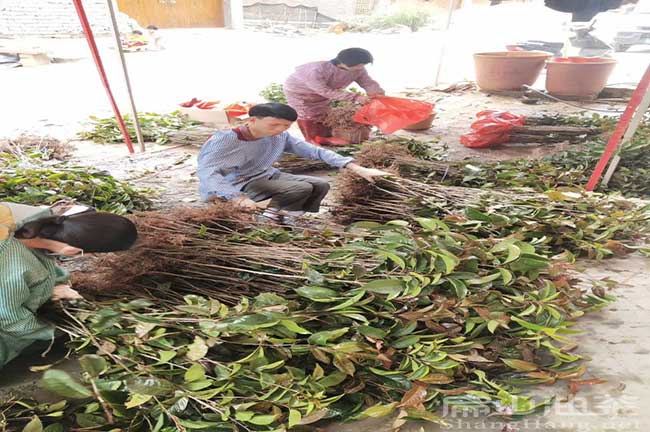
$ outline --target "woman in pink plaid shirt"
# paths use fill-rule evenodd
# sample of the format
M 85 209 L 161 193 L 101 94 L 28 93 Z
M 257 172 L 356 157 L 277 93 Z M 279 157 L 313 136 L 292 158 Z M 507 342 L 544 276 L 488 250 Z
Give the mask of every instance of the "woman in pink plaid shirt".
M 368 75 L 365 66 L 373 62 L 373 55 L 368 51 L 361 48 L 349 48 L 340 52 L 334 60 L 308 63 L 297 67 L 295 72 L 285 81 L 284 88 L 288 104 L 298 112 L 298 124 L 305 139 L 309 143 L 316 144 L 315 137 L 332 137 L 331 130 L 321 122 L 327 114 L 332 101 L 352 101 L 364 104 L 373 96 L 384 95 L 384 91 L 379 84 Z M 353 93 L 345 89 L 353 82 L 357 83 L 367 92 L 367 96 Z M 327 140 L 321 140 L 320 143 L 327 144 Z

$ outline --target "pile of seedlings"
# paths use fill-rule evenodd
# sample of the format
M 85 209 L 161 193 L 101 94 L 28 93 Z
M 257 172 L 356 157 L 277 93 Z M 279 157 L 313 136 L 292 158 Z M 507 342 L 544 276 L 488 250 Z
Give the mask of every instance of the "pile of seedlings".
M 43 160 L 57 160 L 62 161 L 68 159 L 72 154 L 72 146 L 68 143 L 49 136 L 39 136 L 24 134 L 15 138 L 7 139 L 0 139 L 0 154 L 4 158 L 10 157 L 14 159 L 29 158 L 37 158 Z
M 137 249 L 98 262 L 93 273 L 75 281 L 96 303 L 64 307 L 57 326 L 69 335 L 84 374 L 78 379 L 52 367 L 44 373 L 43 386 L 66 398 L 57 404 L 39 405 L 26 401 L 7 401 L 0 411 L 9 427 L 22 427 L 26 422 L 49 431 L 88 428 L 93 430 L 210 431 L 282 431 L 327 420 L 350 420 L 395 415 L 395 431 L 410 419 L 444 422 L 435 412 L 442 404 L 474 407 L 499 412 L 511 418 L 529 414 L 551 403 L 551 399 L 537 400 L 522 394 L 519 386 L 580 378 L 586 369 L 571 339 L 573 321 L 587 312 L 601 308 L 613 299 L 602 289 L 580 288 L 568 274 L 568 256 L 550 257 L 539 254 L 536 243 L 512 236 L 484 238 L 460 232 L 439 219 L 417 218 L 413 227 L 403 221 L 358 224 L 348 229 L 290 230 L 248 226 L 232 209 L 214 207 L 205 213 L 195 210 L 141 214 L 135 218 L 143 241 Z
M 54 139 L 24 136 L 18 139 L 0 143 L 0 201 L 15 202 L 30 205 L 50 205 L 61 200 L 69 200 L 95 207 L 99 210 L 121 214 L 138 210 L 145 210 L 151 207 L 151 202 L 144 191 L 136 190 L 124 182 L 119 181 L 106 172 L 69 163 L 65 160 L 72 152 L 67 144 Z
M 374 185 L 361 184 L 348 172 L 339 178 L 340 204 L 334 211 L 341 222 L 368 221 L 384 222 L 396 218 L 412 220 L 421 217 L 438 218 L 450 225 L 453 231 L 481 238 L 496 238 L 509 237 L 531 242 L 541 254 L 570 253 L 579 256 L 597 258 L 628 253 L 637 249 L 648 252 L 646 248 L 633 246 L 648 236 L 650 229 L 650 205 L 605 195 L 593 195 L 572 191 L 550 191 L 545 194 L 509 191 L 488 191 L 479 189 L 429 184 L 406 179 L 380 181 Z
M 361 107 L 359 103 L 344 101 L 337 101 L 332 103 L 331 107 L 323 121 L 324 124 L 332 129 L 332 136 L 345 139 L 354 144 L 360 143 L 369 139 L 371 129 L 369 126 L 358 123 L 353 120 L 355 114 Z
M 165 144 L 169 142 L 169 134 L 176 131 L 189 129 L 201 123 L 189 119 L 178 111 L 175 111 L 168 114 L 159 114 L 150 112 L 138 113 L 139 124 L 145 141 L 160 144 Z M 79 132 L 78 137 L 83 140 L 87 140 L 102 144 L 123 143 L 124 139 L 121 132 L 115 117 L 99 118 L 91 115 L 89 124 L 91 129 L 87 131 Z M 123 116 L 130 138 L 135 141 L 136 137 L 134 122 L 130 115 L 126 114 Z

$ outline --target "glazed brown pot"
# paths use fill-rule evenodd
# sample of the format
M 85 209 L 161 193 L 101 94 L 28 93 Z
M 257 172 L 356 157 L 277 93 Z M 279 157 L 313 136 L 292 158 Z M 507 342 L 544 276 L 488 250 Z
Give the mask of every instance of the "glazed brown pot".
M 553 55 L 542 51 L 505 51 L 503 52 L 487 52 L 474 54 L 477 85 L 484 91 L 508 91 L 521 90 L 523 85 L 532 85 L 537 79 L 545 64 L 546 60 Z
M 358 144 L 364 141 L 367 141 L 370 137 L 371 128 L 358 128 L 351 132 L 349 129 L 340 129 L 334 128 L 332 131 L 332 136 L 335 137 L 344 139 L 348 141 L 352 144 Z
M 599 58 L 570 57 L 566 58 L 554 58 L 548 61 L 547 65 L 546 88 L 549 94 L 560 98 L 565 97 L 583 99 L 595 99 L 607 84 L 608 79 L 616 65 L 616 60 L 608 58 Z
M 429 117 L 417 123 L 408 126 L 403 128 L 404 130 L 413 131 L 417 131 L 430 129 L 434 120 L 436 116 L 436 113 L 432 113 Z

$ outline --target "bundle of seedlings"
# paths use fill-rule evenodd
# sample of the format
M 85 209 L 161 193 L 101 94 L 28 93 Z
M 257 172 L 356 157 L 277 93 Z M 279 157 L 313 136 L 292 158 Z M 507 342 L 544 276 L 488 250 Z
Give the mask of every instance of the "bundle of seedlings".
M 199 122 L 189 119 L 178 111 L 175 111 L 168 114 L 161 114 L 149 112 L 138 113 L 138 119 L 144 140 L 158 144 L 165 144 L 169 142 L 169 134 L 176 131 L 190 129 L 199 124 Z M 91 115 L 89 124 L 92 129 L 78 133 L 78 137 L 83 140 L 89 140 L 100 144 L 122 143 L 124 139 L 115 117 L 100 118 Z M 133 118 L 128 114 L 123 115 L 127 130 L 132 140 L 136 140 L 135 124 Z
M 284 172 L 297 174 L 316 171 L 327 170 L 332 170 L 333 168 L 325 162 L 317 160 L 306 159 L 290 153 L 285 153 L 281 159 L 273 165 Z M 349 145 L 349 146 L 336 147 L 336 153 L 345 156 L 353 156 L 359 149 L 359 145 Z
M 448 186 L 420 182 L 407 179 L 385 179 L 373 184 L 361 183 L 345 172 L 339 179 L 338 186 L 340 206 L 333 211 L 341 223 L 369 220 L 381 222 L 397 218 L 413 220 L 418 217 L 440 218 L 451 225 L 454 231 L 482 238 L 492 238 L 511 237 L 525 240 L 534 244 L 538 252 L 549 255 L 565 252 L 599 259 L 604 257 L 634 251 L 642 240 L 646 239 L 650 230 L 650 205 L 613 196 L 589 194 L 575 190 L 555 190 L 542 194 L 521 190 L 500 191 Z
M 336 153 L 346 156 L 353 156 L 358 159 L 362 163 L 368 159 L 367 152 L 372 150 L 376 145 L 383 149 L 385 144 L 396 150 L 396 154 L 402 155 L 412 161 L 417 162 L 418 160 L 429 161 L 437 161 L 445 158 L 447 153 L 447 146 L 437 146 L 437 141 L 422 141 L 413 139 L 398 137 L 379 137 L 368 141 L 364 142 L 362 146 L 354 145 L 336 148 Z M 295 155 L 286 153 L 274 166 L 283 171 L 296 174 L 305 172 L 332 169 L 332 167 L 321 161 L 304 159 Z M 371 166 L 379 166 L 383 165 L 378 161 L 374 161 Z M 385 157 L 384 161 L 389 161 Z
M 566 273 L 569 263 L 536 254 L 536 246 L 517 238 L 479 238 L 454 231 L 452 226 L 435 219 L 419 218 L 416 232 L 397 221 L 386 224 L 363 223 L 346 233 L 275 230 L 243 226 L 226 214 L 212 214 L 206 219 L 189 212 L 180 222 L 178 213 L 169 218 L 159 215 L 140 223 L 145 243 L 159 242 L 148 253 L 170 265 L 149 277 L 146 271 L 131 290 L 149 298 L 128 301 L 118 289 L 103 293 L 105 302 L 64 307 L 58 326 L 71 337 L 71 346 L 80 356 L 81 380 L 56 369 L 46 370 L 42 385 L 66 399 L 56 404 L 40 405 L 24 401 L 8 401 L 0 410 L 6 423 L 15 428 L 26 424 L 57 429 L 185 431 L 281 431 L 328 420 L 349 420 L 396 415 L 394 431 L 410 419 L 445 422 L 436 412 L 442 406 L 473 406 L 481 410 L 494 410 L 516 418 L 533 412 L 552 402 L 522 395 L 518 386 L 579 378 L 586 370 L 569 337 L 573 321 L 589 311 L 601 308 L 612 299 L 601 290 L 581 290 Z M 180 299 L 176 289 L 183 291 L 189 274 L 200 295 L 190 294 Z M 249 281 L 253 281 L 240 301 L 229 307 L 230 297 Z M 125 255 L 121 262 L 132 264 L 132 256 Z M 522 253 L 513 257 L 513 247 Z
M 66 148 L 57 142 L 55 146 L 38 144 L 40 147 L 24 150 L 20 147 L 15 147 L 9 152 L 0 153 L 0 201 L 15 202 L 30 205 L 49 205 L 62 200 L 72 201 L 88 205 L 100 210 L 121 214 L 138 210 L 147 210 L 152 204 L 147 195 L 147 191 L 137 190 L 126 183 L 118 180 L 106 172 L 54 159 L 58 156 L 63 157 Z
M 53 159 L 62 161 L 68 158 L 72 155 L 72 146 L 65 142 L 49 136 L 44 137 L 26 134 L 14 138 L 8 139 L 0 139 L 0 159 L 3 154 L 11 159 L 35 158 L 43 160 L 51 160 Z
M 371 127 L 358 123 L 353 120 L 355 114 L 361 107 L 361 105 L 353 102 L 341 101 L 337 101 L 332 104 L 326 116 L 323 120 L 324 124 L 332 129 L 332 136 L 344 139 L 354 144 L 360 143 L 369 139 Z
M 274 292 L 283 293 L 300 285 L 304 279 L 302 263 L 323 260 L 329 253 L 330 244 L 339 241 L 332 228 L 317 231 L 306 230 L 302 235 L 270 230 L 262 226 L 253 228 L 250 215 L 225 202 L 214 203 L 208 208 L 181 208 L 163 212 L 142 212 L 130 217 L 138 228 L 139 238 L 138 244 L 128 252 L 95 259 L 87 268 L 73 274 L 73 285 L 98 301 L 116 295 L 133 295 L 134 291 L 141 295 L 152 291 L 149 282 L 156 281 L 156 290 L 167 290 L 165 296 L 158 297 L 161 301 L 168 296 L 173 302 L 182 301 L 184 294 L 190 293 L 212 297 L 231 305 L 239 302 L 242 296 L 251 296 L 261 292 Z M 174 279 L 173 287 L 167 286 L 165 282 L 171 274 Z M 223 292 L 214 286 L 227 287 Z
M 595 118 L 589 118 L 573 116 L 549 115 L 542 116 L 527 116 L 523 125 L 514 127 L 510 134 L 510 142 L 521 143 L 555 143 L 568 141 L 572 143 L 583 142 L 587 141 L 603 133 L 606 129 L 610 127 L 610 120 L 597 121 Z

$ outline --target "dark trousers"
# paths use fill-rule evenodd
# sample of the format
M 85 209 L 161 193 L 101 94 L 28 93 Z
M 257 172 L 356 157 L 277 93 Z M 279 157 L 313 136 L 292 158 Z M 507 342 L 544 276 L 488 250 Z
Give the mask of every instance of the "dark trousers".
M 266 200 L 272 198 L 269 207 L 281 210 L 294 211 L 318 212 L 322 201 L 327 194 L 330 188 L 329 184 L 326 180 L 316 177 L 296 175 L 285 173 L 277 173 L 269 179 L 259 179 L 249 182 L 242 190 L 253 200 L 257 202 Z

